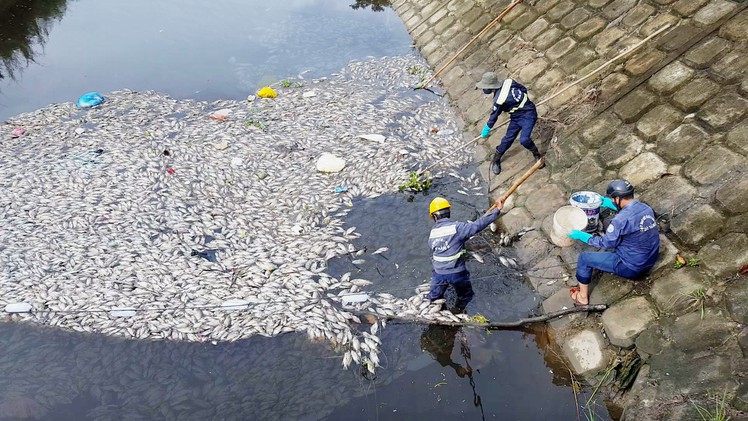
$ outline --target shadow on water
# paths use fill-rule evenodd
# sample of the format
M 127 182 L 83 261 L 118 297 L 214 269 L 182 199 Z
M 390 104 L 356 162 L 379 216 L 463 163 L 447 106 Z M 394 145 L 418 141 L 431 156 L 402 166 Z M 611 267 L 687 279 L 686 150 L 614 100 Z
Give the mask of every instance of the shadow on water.
M 371 385 L 375 390 L 334 412 L 329 419 L 482 419 L 522 420 L 575 419 L 577 415 L 569 373 L 543 325 L 507 332 L 432 325 L 428 326 L 393 325 L 391 321 L 384 333 L 384 354 L 406 350 L 407 359 L 389 360 L 384 369 L 393 376 L 391 383 Z M 475 169 L 466 168 L 451 176 L 437 179 L 427 194 L 395 194 L 371 200 L 354 200 L 353 210 L 346 216 L 346 225 L 362 235 L 352 242 L 358 252 L 329 262 L 329 271 L 334 277 L 350 271 L 352 278 L 363 278 L 374 282 L 368 289 L 379 292 L 387 292 L 402 298 L 410 297 L 417 285 L 430 279 L 431 263 L 427 240 L 432 224 L 428 217 L 428 205 L 435 196 L 446 197 L 452 205 L 453 219 L 474 220 L 482 215 L 488 204 L 483 183 L 471 176 Z M 474 257 L 467 261 L 475 293 L 465 312 L 472 315 L 479 313 L 494 321 L 513 321 L 539 312 L 541 298 L 525 284 L 520 273 L 501 266 L 497 254 L 511 255 L 511 250 L 501 248 L 495 241 L 495 236 L 487 230 L 467 241 L 467 250 L 482 259 L 483 263 Z M 602 404 L 592 407 L 598 419 L 606 419 L 606 408 Z M 446 298 L 449 306 L 456 300 L 451 287 Z M 389 248 L 385 253 L 372 255 L 380 246 Z
M 391 6 L 391 1 L 387 0 L 356 0 L 350 7 L 354 9 L 364 9 L 370 6 L 372 11 L 383 11 L 387 7 Z
M 334 277 L 350 271 L 353 278 L 364 278 L 373 282 L 371 289 L 377 292 L 387 292 L 398 297 L 407 298 L 413 295 L 415 287 L 431 278 L 431 256 L 427 241 L 432 224 L 428 216 L 429 203 L 436 196 L 445 197 L 451 203 L 453 218 L 457 220 L 474 220 L 481 216 L 488 207 L 488 198 L 482 194 L 485 188 L 478 180 L 467 181 L 472 169 L 463 169 L 456 176 L 436 179 L 428 194 L 418 193 L 407 193 L 384 196 L 373 200 L 354 199 L 353 209 L 346 218 L 346 226 L 354 226 L 361 237 L 352 242 L 357 250 L 365 250 L 361 255 L 351 254 L 344 259 L 330 260 L 329 271 Z M 512 252 L 495 243 L 495 236 L 487 229 L 466 243 L 470 257 L 467 262 L 476 295 L 466 309 L 469 314 L 479 313 L 493 320 L 500 321 L 514 320 L 538 311 L 542 299 L 525 285 L 520 274 L 501 265 L 497 257 L 497 253 L 508 255 Z M 387 247 L 388 251 L 375 255 L 371 254 L 380 247 Z M 451 287 L 448 291 L 448 303 L 454 300 Z M 461 191 L 477 193 L 470 195 L 457 193 Z M 351 262 L 365 260 L 361 265 Z
M 34 60 L 36 54 L 35 49 L 44 45 L 48 37 L 50 29 L 54 21 L 61 19 L 67 9 L 67 0 L 0 0 L 0 79 L 8 78 L 13 79 L 17 73 Z
M 263 86 L 285 79 L 299 79 L 302 83 L 338 71 L 350 61 L 409 53 L 411 41 L 403 23 L 392 9 L 383 9 L 384 3 L 377 1 L 360 3 L 344 0 L 287 0 L 279 3 L 260 0 L 180 0 L 150 1 L 78 0 L 73 2 L 34 0 L 0 0 L 0 63 L 0 70 L 4 75 L 13 74 L 14 80 L 0 78 L 0 122 L 23 112 L 29 112 L 51 103 L 75 101 L 84 93 L 94 91 L 104 93 L 122 89 L 159 91 L 178 99 L 186 98 L 209 101 L 224 99 L 242 100 Z

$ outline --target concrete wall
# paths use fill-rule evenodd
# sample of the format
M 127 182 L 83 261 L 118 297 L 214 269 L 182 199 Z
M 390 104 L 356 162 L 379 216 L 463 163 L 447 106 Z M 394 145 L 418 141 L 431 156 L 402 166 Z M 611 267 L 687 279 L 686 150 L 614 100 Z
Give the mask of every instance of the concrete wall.
M 714 309 L 715 327 L 735 349 L 721 353 L 703 350 L 715 365 L 730 360 L 721 370 L 738 407 L 742 398 L 748 410 L 748 388 L 741 386 L 748 366 L 744 357 L 748 333 L 739 323 L 748 323 L 748 312 L 734 297 L 748 297 L 748 283 L 732 283 L 740 266 L 748 264 L 748 118 L 748 3 L 722 0 L 525 0 L 460 56 L 441 76 L 441 82 L 467 125 L 466 140 L 477 136 L 490 111 L 490 98 L 473 87 L 484 71 L 496 71 L 527 86 L 536 104 L 669 23 L 673 27 L 592 78 L 539 107 L 540 120 L 533 136 L 550 164 L 521 186 L 502 220 L 507 231 L 514 234 L 529 225 L 538 228 L 516 243 L 518 258 L 527 270 L 529 282 L 548 298 L 547 311 L 570 303 L 562 282 L 548 284 L 547 279 L 571 277 L 579 252 L 590 248 L 580 245 L 562 250 L 548 242 L 552 214 L 575 190 L 603 190 L 611 178 L 627 178 L 636 186 L 638 197 L 654 207 L 664 233 L 660 264 L 643 285 L 606 277 L 596 285 L 593 300 L 610 303 L 606 335 L 623 332 L 611 342 L 619 346 L 637 341 L 640 334 L 652 341 L 652 331 L 694 312 L 693 306 L 672 304 L 698 288 L 711 292 L 705 304 Z M 511 3 L 507 1 L 457 1 L 395 0 L 392 4 L 403 19 L 424 57 L 436 70 Z M 505 156 L 498 178 L 489 173 L 490 155 L 505 131 L 500 129 L 475 150 L 483 177 L 488 181 L 492 197 L 497 197 L 532 164 L 531 155 L 516 142 Z M 648 361 L 646 373 L 651 379 L 662 375 L 657 352 L 647 352 L 636 348 Z M 699 259 L 699 268 L 673 269 L 675 252 Z M 656 417 L 641 399 L 631 404 L 630 414 Z M 655 401 L 662 402 L 685 391 L 674 387 L 660 393 Z M 628 318 L 636 322 L 631 333 L 612 321 Z M 673 400 L 670 410 L 679 405 L 687 419 L 687 402 Z M 675 344 L 669 357 L 688 348 L 684 335 L 684 344 Z M 694 396 L 717 384 L 686 389 Z M 616 350 L 614 346 L 603 361 L 613 360 Z M 597 325 L 581 323 L 579 328 L 600 329 Z M 558 336 L 561 342 L 574 339 L 571 334 Z M 641 294 L 645 301 L 631 299 Z

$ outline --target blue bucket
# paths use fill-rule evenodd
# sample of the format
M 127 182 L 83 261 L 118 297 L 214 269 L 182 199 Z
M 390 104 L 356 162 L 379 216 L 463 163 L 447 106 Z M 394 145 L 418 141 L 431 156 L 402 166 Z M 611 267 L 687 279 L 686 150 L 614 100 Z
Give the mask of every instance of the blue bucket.
M 583 210 L 587 217 L 588 222 L 584 231 L 588 232 L 592 232 L 596 230 L 598 226 L 600 208 L 602 204 L 602 196 L 596 192 L 586 191 L 579 191 L 581 192 L 576 192 L 571 195 L 569 200 L 570 204 Z

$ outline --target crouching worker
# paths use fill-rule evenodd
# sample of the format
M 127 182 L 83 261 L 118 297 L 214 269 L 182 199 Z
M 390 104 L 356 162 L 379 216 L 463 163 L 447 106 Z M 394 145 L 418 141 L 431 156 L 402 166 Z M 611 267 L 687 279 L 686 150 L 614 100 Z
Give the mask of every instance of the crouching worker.
M 613 252 L 584 252 L 580 254 L 577 264 L 576 277 L 580 285 L 571 289 L 570 294 L 576 305 L 585 305 L 589 303 L 589 287 L 593 268 L 629 279 L 636 278 L 650 271 L 655 264 L 659 254 L 659 236 L 657 224 L 652 208 L 645 204 L 634 200 L 634 188 L 627 180 L 614 180 L 609 185 L 602 206 L 618 212 L 608 226 L 604 235 L 596 236 L 577 230 L 567 235 L 571 238 L 601 249 L 613 249 Z
M 430 233 L 428 242 L 432 252 L 432 258 L 433 268 L 428 299 L 432 301 L 442 299 L 449 284 L 454 287 L 457 297 L 456 308 L 460 311 L 464 310 L 467 304 L 472 298 L 473 292 L 465 262 L 465 242 L 470 238 L 485 228 L 498 218 L 504 202 L 499 201 L 483 216 L 474 222 L 462 222 L 450 220 L 450 204 L 445 198 L 437 197 L 430 204 L 429 213 L 435 224 Z

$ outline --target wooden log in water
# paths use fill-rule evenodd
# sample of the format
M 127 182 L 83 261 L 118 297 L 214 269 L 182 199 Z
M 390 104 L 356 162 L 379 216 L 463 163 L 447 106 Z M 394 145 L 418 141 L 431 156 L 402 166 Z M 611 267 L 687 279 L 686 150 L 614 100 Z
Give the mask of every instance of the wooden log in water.
M 492 322 L 482 323 L 466 321 L 462 322 L 450 322 L 419 318 L 394 316 L 384 316 L 368 312 L 353 312 L 356 314 L 363 317 L 372 323 L 377 319 L 384 319 L 389 322 L 419 324 L 451 326 L 459 326 L 492 329 L 509 329 L 527 326 L 536 323 L 545 322 L 552 319 L 574 313 L 589 312 L 600 312 L 605 310 L 608 306 L 604 304 L 577 306 L 540 316 L 524 318 L 514 322 Z

